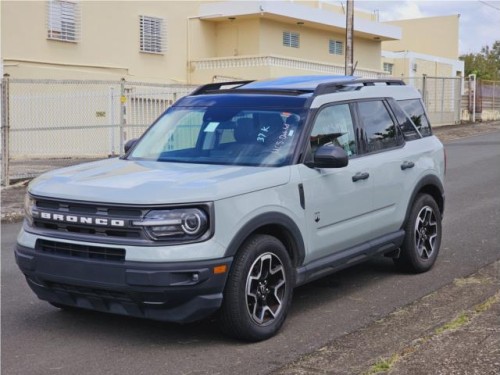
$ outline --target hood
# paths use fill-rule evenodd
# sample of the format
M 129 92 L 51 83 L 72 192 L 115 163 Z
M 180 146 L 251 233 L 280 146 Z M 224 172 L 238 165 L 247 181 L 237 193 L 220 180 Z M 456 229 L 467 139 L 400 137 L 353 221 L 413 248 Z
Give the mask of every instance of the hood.
M 29 193 L 38 196 L 83 201 L 130 204 L 162 204 L 213 201 L 285 184 L 290 180 L 290 168 L 285 166 L 280 168 L 233 166 L 122 160 L 115 158 L 55 170 L 44 174 L 32 181 L 29 186 Z

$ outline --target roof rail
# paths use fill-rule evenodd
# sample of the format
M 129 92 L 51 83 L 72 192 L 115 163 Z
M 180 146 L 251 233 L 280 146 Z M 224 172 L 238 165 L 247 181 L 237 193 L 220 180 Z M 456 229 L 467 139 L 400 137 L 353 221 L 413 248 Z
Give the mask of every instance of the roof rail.
M 201 86 L 196 89 L 190 94 L 191 96 L 204 94 L 210 91 L 214 91 L 221 90 L 225 86 L 233 86 L 230 88 L 233 88 L 241 86 L 255 81 L 253 80 L 241 80 L 243 81 L 238 81 L 222 82 L 206 84 Z
M 358 80 L 351 80 L 332 82 L 330 83 L 328 82 L 320 84 L 317 86 L 314 92 L 314 96 L 330 93 L 336 92 L 346 87 L 359 87 L 372 86 L 384 84 L 388 86 L 393 85 L 406 85 L 402 80 L 394 79 L 360 79 Z

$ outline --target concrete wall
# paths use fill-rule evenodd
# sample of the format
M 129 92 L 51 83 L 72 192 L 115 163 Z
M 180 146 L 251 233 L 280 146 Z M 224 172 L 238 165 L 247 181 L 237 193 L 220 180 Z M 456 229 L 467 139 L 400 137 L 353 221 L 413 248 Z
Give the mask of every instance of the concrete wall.
M 166 2 L 142 1 L 81 1 L 77 2 L 81 13 L 80 39 L 75 43 L 47 39 L 47 1 L 1 1 L 2 13 L 2 43 L 6 71 L 14 77 L 23 78 L 76 78 L 115 79 L 124 77 L 130 80 L 137 80 L 169 83 L 186 82 L 187 76 L 186 62 L 187 56 L 187 18 L 197 13 L 198 1 L 172 1 Z M 139 48 L 139 15 L 159 17 L 165 19 L 167 34 L 167 51 L 163 54 L 140 53 Z M 192 50 L 210 50 L 210 44 L 203 38 L 198 39 Z
M 437 56 L 450 59 L 458 59 L 459 55 L 459 15 L 453 15 L 449 16 L 429 17 L 425 18 L 393 21 L 385 22 L 388 24 L 401 27 L 402 31 L 402 39 L 394 41 L 385 41 L 382 46 L 383 50 L 392 51 L 409 51 Z
M 345 59 L 345 54 L 339 55 L 329 53 L 328 44 L 330 39 L 341 41 L 345 45 L 345 34 L 302 26 L 294 25 L 268 20 L 261 20 L 260 35 L 261 43 L 260 54 L 267 55 L 272 54 L 292 57 L 344 65 Z M 354 59 L 359 61 L 358 68 L 367 69 L 380 70 L 381 64 L 380 56 L 381 48 L 381 42 L 357 37 L 354 40 Z M 283 31 L 296 32 L 300 34 L 300 48 L 292 48 L 283 46 L 282 41 L 282 35 Z
M 227 18 L 216 20 L 198 18 L 200 1 L 78 1 L 81 34 L 76 42 L 49 40 L 47 36 L 47 14 L 48 6 L 46 1 L 32 1 L 4 0 L 1 4 L 2 30 L 2 56 L 5 62 L 5 72 L 16 78 L 83 79 L 117 80 L 123 77 L 130 81 L 141 81 L 163 83 L 203 83 L 209 77 L 225 74 L 234 74 L 238 77 L 266 78 L 273 71 L 272 67 L 240 67 L 234 71 L 219 67 L 201 75 L 194 71 L 191 62 L 202 59 L 227 58 L 238 56 L 278 56 L 343 66 L 345 55 L 331 55 L 328 51 L 328 39 L 334 39 L 344 42 L 344 32 L 327 30 L 326 26 L 320 27 L 308 25 L 300 26 L 295 22 L 261 17 L 257 15 L 246 15 L 231 21 Z M 139 15 L 158 17 L 165 20 L 167 49 L 163 54 L 144 53 L 139 51 L 140 40 Z M 381 72 L 380 41 L 356 37 L 355 42 L 355 59 L 359 61 L 358 68 Z M 300 32 L 300 48 L 289 48 L 282 45 L 282 31 Z M 308 7 L 320 8 L 342 15 L 342 7 L 334 4 L 311 2 L 296 2 Z M 303 63 L 300 69 L 292 68 L 294 74 L 318 74 L 318 69 L 307 69 Z M 369 20 L 370 15 L 361 12 L 359 16 Z
M 454 77 L 458 75 L 463 75 L 464 69 L 463 62 L 459 61 L 459 15 L 432 17 L 425 18 L 394 21 L 386 22 L 402 28 L 402 39 L 395 41 L 382 41 L 382 62 L 394 63 L 393 76 L 414 77 L 420 77 L 424 75 L 436 77 Z
M 245 55 L 255 55 L 260 54 L 260 42 L 261 36 L 259 28 L 260 26 L 260 21 L 257 17 L 250 19 L 238 19 L 233 21 L 217 22 L 215 27 L 216 31 L 215 35 L 216 53 L 216 57 L 236 56 Z

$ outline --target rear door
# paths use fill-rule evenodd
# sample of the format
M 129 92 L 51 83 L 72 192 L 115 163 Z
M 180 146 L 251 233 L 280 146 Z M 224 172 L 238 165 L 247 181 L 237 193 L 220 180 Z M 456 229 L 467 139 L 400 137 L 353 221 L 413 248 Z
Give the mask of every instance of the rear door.
M 372 227 L 372 237 L 376 238 L 394 232 L 401 228 L 407 204 L 406 198 L 415 183 L 415 164 L 418 157 L 414 152 L 409 152 L 409 148 L 405 143 L 403 135 L 391 110 L 388 101 L 384 99 L 376 99 L 357 102 L 357 114 L 364 132 L 363 142 L 366 154 L 372 167 L 373 198 Z

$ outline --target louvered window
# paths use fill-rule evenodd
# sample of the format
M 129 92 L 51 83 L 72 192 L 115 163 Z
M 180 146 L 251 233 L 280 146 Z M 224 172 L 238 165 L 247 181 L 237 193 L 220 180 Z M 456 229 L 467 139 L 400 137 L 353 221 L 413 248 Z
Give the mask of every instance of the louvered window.
M 392 74 L 393 72 L 393 70 L 394 64 L 388 63 L 383 63 L 383 69 L 384 71 L 390 73 L 388 74 Z
M 75 42 L 79 40 L 80 28 L 80 15 L 78 2 L 73 1 L 53 0 L 48 2 L 47 13 L 47 21 L 48 39 L 60 40 L 61 41 Z
M 299 33 L 284 31 L 283 34 L 283 45 L 287 47 L 298 48 L 299 48 L 300 44 L 300 35 Z
M 343 55 L 343 42 L 341 41 L 334 40 L 330 39 L 329 42 L 329 52 L 330 54 Z
M 154 17 L 144 16 L 140 16 L 140 52 L 163 54 L 166 50 L 166 30 L 165 23 L 164 19 Z

